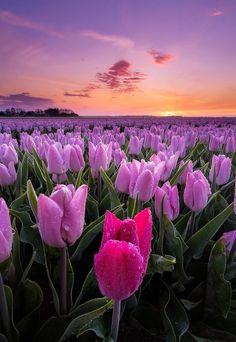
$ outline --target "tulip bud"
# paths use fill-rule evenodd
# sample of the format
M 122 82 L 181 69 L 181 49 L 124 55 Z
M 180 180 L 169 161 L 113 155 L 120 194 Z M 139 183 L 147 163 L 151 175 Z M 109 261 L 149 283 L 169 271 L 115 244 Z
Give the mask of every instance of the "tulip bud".
M 164 201 L 163 204 L 163 211 L 171 221 L 176 219 L 179 215 L 179 200 L 178 189 L 176 185 L 172 187 L 171 186 L 169 182 L 166 182 L 161 188 L 159 187 L 158 186 L 155 192 L 155 210 L 157 217 L 159 217 L 162 200 Z
M 132 136 L 130 139 L 129 146 L 128 144 L 129 148 L 129 153 L 135 155 L 136 155 L 140 154 L 142 147 L 144 138 L 140 139 L 136 136 Z
M 129 193 L 129 188 L 131 173 L 129 168 L 128 167 L 126 162 L 125 161 L 121 163 L 116 179 L 115 183 L 115 187 L 117 191 L 124 193 Z
M 191 173 L 188 173 L 184 193 L 184 202 L 192 211 L 196 212 L 202 210 L 207 205 L 208 199 L 211 194 L 211 191 L 210 186 L 208 181 L 201 171 L 199 170 L 198 170 Z
M 1 263 L 7 259 L 10 255 L 12 247 L 13 238 L 13 234 L 11 224 L 9 213 L 9 210 L 5 201 L 3 198 L 0 198 L 0 263 Z
M 226 155 L 218 155 L 220 156 L 213 155 L 211 167 L 210 171 L 209 176 L 210 181 L 213 182 L 214 174 L 215 172 L 215 180 L 217 185 L 221 185 L 225 184 L 229 181 L 231 170 L 231 159 L 227 157 L 224 156 Z
M 3 165 L 5 164 L 0 164 L 0 185 L 2 186 L 6 186 L 13 185 L 15 182 L 17 177 L 15 168 L 14 163 L 15 162 L 11 161 L 8 166 Z
M 62 152 L 60 152 L 58 146 L 55 144 L 51 144 L 48 150 L 47 157 L 48 167 L 48 171 L 49 173 L 58 174 L 62 174 L 66 172 L 66 167 L 63 159 Z
M 145 209 L 135 216 L 133 220 L 129 219 L 122 221 L 118 219 L 115 215 L 108 211 L 106 213 L 103 234 L 103 238 L 99 252 L 94 259 L 94 267 L 98 285 L 102 294 L 115 300 L 122 300 L 131 296 L 140 286 L 147 269 L 147 265 L 151 249 L 152 227 L 152 218 L 150 209 Z
M 38 211 L 39 231 L 42 239 L 47 245 L 60 248 L 64 247 L 68 244 L 73 245 L 77 239 L 81 236 L 84 224 L 85 212 L 85 208 L 88 189 L 87 185 L 82 185 L 75 191 L 73 185 L 57 185 L 54 189 L 50 197 L 40 194 L 38 200 Z

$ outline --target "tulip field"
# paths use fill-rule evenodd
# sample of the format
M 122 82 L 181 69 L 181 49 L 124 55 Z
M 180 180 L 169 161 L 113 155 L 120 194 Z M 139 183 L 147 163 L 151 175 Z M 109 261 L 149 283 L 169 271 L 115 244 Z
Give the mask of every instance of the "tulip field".
M 236 119 L 230 118 L 123 118 L 50 118 L 0 119 L 0 342 L 31 342 L 94 341 L 119 342 L 134 341 L 181 342 L 236 341 L 236 207 L 235 184 L 236 162 Z

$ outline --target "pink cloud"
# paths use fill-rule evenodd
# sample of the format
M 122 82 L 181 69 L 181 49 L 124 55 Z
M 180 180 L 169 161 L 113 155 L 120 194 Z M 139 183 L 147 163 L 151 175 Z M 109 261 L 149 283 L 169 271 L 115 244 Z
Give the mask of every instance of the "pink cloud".
M 101 73 L 97 73 L 97 77 L 98 81 L 102 83 L 108 87 L 110 89 L 114 90 L 118 92 L 132 92 L 138 89 L 138 84 L 148 76 L 143 73 L 136 71 L 132 71 L 131 69 L 131 65 L 128 61 L 124 60 L 120 60 L 112 65 L 108 70 L 109 71 Z
M 147 51 L 153 58 L 155 63 L 161 65 L 165 64 L 172 60 L 173 60 L 174 56 L 170 54 L 161 52 L 155 49 L 150 49 Z
M 211 14 L 211 16 L 222 16 L 223 15 L 223 11 L 222 11 L 218 9 L 214 9 Z
M 114 35 L 102 34 L 95 31 L 91 31 L 90 30 L 86 31 L 82 31 L 81 34 L 82 36 L 91 38 L 97 40 L 110 43 L 114 45 L 126 48 L 131 48 L 134 46 L 134 42 L 131 39 L 121 36 Z
M 10 25 L 26 28 L 42 32 L 53 36 L 59 38 L 64 38 L 63 34 L 59 32 L 48 26 L 28 20 L 28 19 L 17 15 L 9 11 L 0 11 L 0 21 L 1 21 Z

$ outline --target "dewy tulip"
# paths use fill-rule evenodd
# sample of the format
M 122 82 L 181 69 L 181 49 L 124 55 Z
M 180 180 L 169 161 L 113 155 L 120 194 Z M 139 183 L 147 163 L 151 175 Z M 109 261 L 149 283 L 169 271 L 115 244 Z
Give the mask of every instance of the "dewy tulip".
M 127 161 L 122 161 L 118 171 L 117 177 L 115 183 L 115 187 L 117 191 L 124 193 L 129 193 L 129 186 L 130 182 L 131 174 L 130 170 L 126 162 Z
M 4 199 L 0 197 L 0 263 L 4 261 L 9 257 L 11 252 L 13 239 L 13 235 L 10 218 L 9 214 L 9 210 Z
M 229 180 L 231 172 L 231 159 L 227 157 L 224 155 L 218 155 L 220 156 L 213 155 L 211 167 L 210 171 L 209 176 L 210 181 L 213 182 L 214 174 L 215 171 L 215 180 L 217 185 L 221 185 L 226 184 Z
M 64 186 L 66 185 L 57 185 L 54 189 L 50 197 L 40 194 L 38 200 L 38 214 L 39 230 L 42 240 L 49 246 L 61 248 L 66 247 L 66 245 L 73 245 L 77 239 L 81 236 L 83 229 L 85 217 L 85 208 L 88 189 L 87 185 L 81 185 L 75 192 L 74 186 L 72 185 Z
M 166 182 L 161 188 L 159 187 L 158 186 L 155 192 L 155 210 L 157 217 L 159 217 L 161 205 L 163 199 L 164 197 L 163 207 L 163 211 L 171 221 L 176 219 L 179 215 L 179 200 L 178 189 L 176 185 L 172 187 L 171 186 L 169 182 Z
M 150 209 L 145 209 L 133 218 L 122 221 L 109 211 L 106 212 L 104 225 L 103 236 L 100 249 L 94 260 L 94 267 L 97 281 L 102 294 L 117 301 L 125 299 L 131 296 L 139 287 L 146 272 L 149 257 L 151 248 L 152 230 L 152 218 Z
M 208 181 L 201 171 L 199 170 L 198 170 L 191 173 L 188 173 L 184 192 L 184 201 L 185 205 L 195 212 L 202 210 L 207 205 L 208 199 L 211 194 L 211 191 L 210 186 Z

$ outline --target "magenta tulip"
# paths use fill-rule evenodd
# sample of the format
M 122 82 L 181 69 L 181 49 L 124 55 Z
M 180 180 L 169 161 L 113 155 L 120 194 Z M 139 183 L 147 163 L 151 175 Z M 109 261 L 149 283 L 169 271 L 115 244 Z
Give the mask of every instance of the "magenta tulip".
M 202 210 L 207 205 L 208 199 L 211 194 L 211 189 L 208 181 L 201 171 L 199 170 L 198 170 L 191 173 L 188 173 L 187 178 L 186 184 L 184 192 L 184 202 L 192 211 L 196 212 Z
M 94 262 L 94 267 L 97 280 L 100 290 L 102 294 L 117 301 L 125 299 L 131 296 L 139 287 L 146 272 L 149 257 L 151 248 L 152 230 L 152 218 L 150 209 L 145 209 L 133 218 L 122 221 L 109 211 L 106 212 L 102 242 L 99 252 L 95 257 Z
M 167 215 L 167 216 L 171 221 L 176 219 L 179 215 L 179 200 L 178 189 L 176 185 L 172 187 L 171 186 L 169 182 L 166 182 L 161 188 L 159 187 L 158 186 L 155 192 L 155 210 L 157 217 L 159 217 L 162 200 L 164 201 L 163 204 L 163 213 Z
M 9 214 L 9 210 L 5 201 L 3 198 L 0 198 L 0 264 L 4 261 L 10 256 L 12 247 L 13 237 L 13 232 L 12 228 Z
M 231 172 L 231 160 L 230 158 L 225 156 L 226 155 L 218 155 L 220 156 L 213 155 L 211 167 L 210 171 L 209 176 L 210 181 L 213 182 L 214 176 L 214 172 L 215 174 L 215 181 L 217 185 L 221 185 L 226 184 L 229 180 Z
M 85 217 L 85 208 L 88 189 L 87 185 L 81 185 L 75 192 L 74 186 L 72 185 L 64 186 L 66 185 L 57 185 L 54 189 L 50 197 L 40 194 L 38 200 L 38 213 L 39 231 L 42 239 L 47 245 L 55 247 L 62 248 L 67 245 L 73 245 L 77 239 L 81 236 L 83 229 Z

